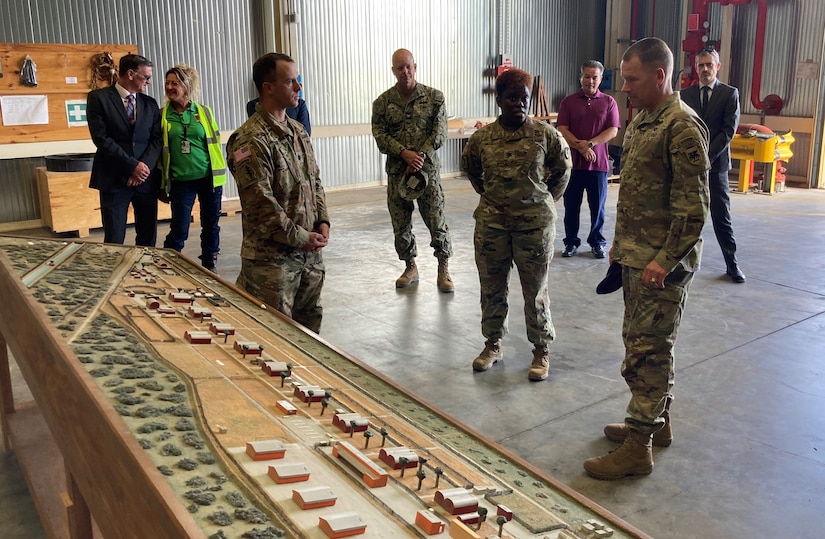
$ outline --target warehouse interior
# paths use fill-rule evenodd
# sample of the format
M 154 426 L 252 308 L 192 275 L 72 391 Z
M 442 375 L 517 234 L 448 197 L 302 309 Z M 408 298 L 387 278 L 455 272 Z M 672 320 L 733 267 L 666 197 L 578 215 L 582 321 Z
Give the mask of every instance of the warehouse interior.
M 360 359 L 408 389 L 653 537 L 818 537 L 825 491 L 822 355 L 825 350 L 823 296 L 823 158 L 825 14 L 816 0 L 739 1 L 571 0 L 451 0 L 311 2 L 307 0 L 234 0 L 216 4 L 205 0 L 141 1 L 130 4 L 84 0 L 65 5 L 33 0 L 15 0 L 0 6 L 0 44 L 132 44 L 161 70 L 182 60 L 199 68 L 203 82 L 203 101 L 213 107 L 224 139 L 245 120 L 244 104 L 255 95 L 249 67 L 257 56 L 269 50 L 287 51 L 297 59 L 313 123 L 313 139 L 330 205 L 333 235 L 325 257 L 328 273 L 324 293 L 325 318 L 320 338 Z M 656 469 L 650 477 L 604 483 L 586 477 L 580 462 L 613 446 L 600 435 L 603 424 L 622 419 L 628 394 L 618 368 L 622 356 L 620 295 L 596 296 L 593 290 L 607 266 L 587 253 L 563 260 L 558 233 L 549 289 L 558 339 L 551 348 L 550 378 L 543 383 L 529 384 L 525 374 L 530 352 L 521 316 L 510 317 L 504 363 L 485 373 L 473 373 L 470 364 L 481 347 L 478 280 L 472 250 L 472 212 L 479 199 L 458 169 L 458 157 L 474 123 L 497 115 L 491 87 L 502 56 L 543 79 L 551 109 L 578 87 L 578 67 L 585 59 L 601 59 L 610 73 L 603 85 L 624 106 L 617 66 L 622 52 L 636 37 L 661 36 L 674 51 L 678 67 L 689 66 L 689 48 L 709 42 L 719 49 L 723 67 L 720 78 L 740 88 L 742 121 L 795 137 L 782 179 L 769 187 L 764 176 L 742 189 L 732 173 L 732 212 L 747 284 L 732 284 L 708 224 L 702 268 L 694 282 L 678 344 L 673 446 L 655 452 Z M 449 224 L 457 251 L 451 266 L 457 293 L 439 294 L 435 286 L 435 261 L 420 248 L 421 283 L 401 291 L 392 286 L 401 266 L 393 250 L 382 159 L 370 134 L 369 111 L 373 98 L 393 83 L 389 55 L 400 46 L 415 52 L 419 81 L 444 90 L 451 119 L 451 136 L 441 151 Z M 59 237 L 72 233 L 50 229 L 38 174 L 48 155 L 95 151 L 82 131 L 74 141 L 38 141 L 0 138 L 0 234 Z M 0 511 L 5 537 L 46 537 L 13 451 L 3 455 L 0 470 Z M 231 178 L 226 193 L 219 274 L 231 283 L 239 271 L 240 216 Z M 619 180 L 609 186 L 607 230 L 612 233 Z M 19 371 L 13 371 L 15 399 L 26 400 L 27 390 Z M 514 278 L 509 293 L 514 314 L 520 310 L 520 287 Z M 162 102 L 162 84 L 152 84 L 150 93 Z M 414 226 L 420 240 L 427 234 L 419 219 Z M 101 241 L 100 229 L 91 229 L 87 239 Z M 197 257 L 194 243 L 183 253 Z

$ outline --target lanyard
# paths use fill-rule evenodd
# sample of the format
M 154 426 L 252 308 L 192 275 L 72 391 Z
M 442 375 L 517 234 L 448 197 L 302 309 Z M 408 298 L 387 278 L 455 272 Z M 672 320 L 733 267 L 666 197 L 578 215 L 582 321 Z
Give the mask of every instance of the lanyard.
M 180 122 L 183 129 L 182 137 L 183 141 L 187 139 L 188 128 L 191 124 L 192 118 L 191 104 L 189 108 L 188 106 L 180 115 Z M 189 118 L 187 122 L 184 122 L 187 112 L 189 112 Z

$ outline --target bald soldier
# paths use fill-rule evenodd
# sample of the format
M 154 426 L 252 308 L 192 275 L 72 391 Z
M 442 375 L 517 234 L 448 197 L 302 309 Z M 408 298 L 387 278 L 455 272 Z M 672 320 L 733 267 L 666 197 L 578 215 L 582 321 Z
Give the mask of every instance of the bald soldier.
M 697 115 L 672 89 L 673 55 L 665 42 L 657 38 L 645 38 L 631 45 L 624 53 L 621 64 L 623 88 L 633 107 L 640 110 L 626 130 L 623 146 L 621 180 L 613 245 L 609 257 L 622 265 L 622 282 L 625 306 L 622 334 L 626 351 L 621 372 L 632 393 L 624 422 L 605 426 L 604 433 L 609 440 L 623 443 L 620 448 L 603 456 L 585 460 L 586 473 L 598 479 L 611 480 L 631 475 L 649 475 L 653 468 L 651 445 L 668 446 L 672 440 L 669 410 L 674 379 L 674 345 L 694 273 L 699 269 L 702 247 L 701 233 L 709 210 L 709 131 Z
M 446 107 L 443 92 L 419 83 L 415 80 L 417 66 L 410 51 L 400 48 L 392 55 L 392 71 L 398 82 L 374 101 L 372 115 L 372 131 L 379 151 L 387 155 L 386 170 L 388 176 L 387 202 L 393 228 L 397 255 L 406 265 L 402 274 L 396 281 L 396 288 L 404 288 L 419 282 L 419 274 L 415 261 L 417 250 L 412 227 L 412 214 L 416 200 L 422 218 L 430 233 L 431 245 L 438 260 L 437 288 L 444 293 L 454 292 L 454 285 L 448 270 L 448 260 L 452 253 L 451 241 L 444 214 L 444 195 L 440 180 L 440 163 L 437 151 L 444 143 L 447 133 Z
M 286 109 L 297 105 L 301 85 L 297 80 L 298 72 L 292 57 L 279 53 L 271 53 L 258 58 L 253 67 L 253 79 L 261 97 L 254 114 L 229 138 L 227 145 L 227 164 L 236 181 L 242 207 L 243 239 L 241 249 L 241 272 L 235 284 L 315 332 L 319 332 L 323 313 L 320 298 L 325 272 L 321 251 L 328 244 L 329 224 L 324 191 L 310 138 L 302 124 L 286 116 Z

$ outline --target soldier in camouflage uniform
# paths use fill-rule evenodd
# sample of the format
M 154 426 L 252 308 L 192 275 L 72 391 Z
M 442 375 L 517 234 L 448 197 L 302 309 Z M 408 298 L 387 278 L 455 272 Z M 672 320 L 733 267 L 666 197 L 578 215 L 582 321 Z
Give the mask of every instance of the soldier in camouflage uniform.
M 533 381 L 543 380 L 548 376 L 549 364 L 548 344 L 554 340 L 555 334 L 551 318 L 548 284 L 549 265 L 552 259 L 556 217 L 555 201 L 562 196 L 570 178 L 572 163 L 569 146 L 557 129 L 529 118 L 527 110 L 533 78 L 521 69 L 509 69 L 496 80 L 496 101 L 501 109 L 501 115 L 496 121 L 473 134 L 465 148 L 460 167 L 468 176 L 474 189 L 482 196 L 474 215 L 476 225 L 474 235 L 475 256 L 481 285 L 482 333 L 486 339 L 485 348 L 473 362 L 474 371 L 485 371 L 503 357 L 501 342 L 508 312 L 507 298 L 510 269 L 515 262 L 522 286 L 528 340 L 534 345 L 533 360 L 528 372 L 528 378 Z
M 403 288 L 418 282 L 419 276 L 415 260 L 417 252 L 412 226 L 413 199 L 417 199 L 421 216 L 430 233 L 431 245 L 438 260 L 437 287 L 442 292 L 449 293 L 454 291 L 454 285 L 448 270 L 448 260 L 452 253 L 451 241 L 444 214 L 444 195 L 439 176 L 440 163 L 437 152 L 446 139 L 447 129 L 445 101 L 442 92 L 415 82 L 416 65 L 411 52 L 400 48 L 392 56 L 392 70 L 398 82 L 373 102 L 372 129 L 379 151 L 387 155 L 386 170 L 388 175 L 387 200 L 395 238 L 395 247 L 400 260 L 406 261 L 406 268 L 396 282 L 396 287 Z
M 699 269 L 702 245 L 701 233 L 708 213 L 709 201 L 708 172 L 710 165 L 708 155 L 709 133 L 705 125 L 671 88 L 673 56 L 666 44 L 658 38 L 646 38 L 635 43 L 624 53 L 621 65 L 623 88 L 634 107 L 642 109 L 627 129 L 624 139 L 619 199 L 611 259 L 621 263 L 625 310 L 622 332 L 626 350 L 621 372 L 632 392 L 625 423 L 607 425 L 604 430 L 606 437 L 624 444 L 607 455 L 586 460 L 583 468 L 594 478 L 611 480 L 630 475 L 647 475 L 653 470 L 651 445 L 668 446 L 672 439 L 669 411 L 674 377 L 674 344 L 694 272 Z
M 242 266 L 236 285 L 315 332 L 320 330 L 323 310 L 319 301 L 325 274 L 321 251 L 328 243 L 329 223 L 324 192 L 310 138 L 300 123 L 286 116 L 285 109 L 296 105 L 301 87 L 297 80 L 297 69 L 291 57 L 278 53 L 269 53 L 256 60 L 253 69 L 253 78 L 261 97 L 254 114 L 230 138 L 227 144 L 227 163 L 236 181 L 242 207 L 243 241 L 241 249 Z

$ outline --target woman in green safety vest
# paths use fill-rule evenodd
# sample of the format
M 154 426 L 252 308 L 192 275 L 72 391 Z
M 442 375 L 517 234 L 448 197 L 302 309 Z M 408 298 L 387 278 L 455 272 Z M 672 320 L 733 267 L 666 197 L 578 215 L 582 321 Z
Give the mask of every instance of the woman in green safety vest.
M 206 269 L 215 272 L 220 243 L 219 236 L 219 221 L 223 188 L 226 181 L 226 167 L 221 146 L 219 128 L 209 107 L 195 102 L 200 92 L 199 77 L 195 68 L 179 63 L 167 71 L 165 77 L 165 93 L 167 100 L 161 112 L 161 121 L 163 148 L 161 160 L 162 172 L 162 199 L 166 198 L 170 202 L 172 216 L 169 232 L 164 242 L 164 247 L 181 251 L 188 236 L 192 210 L 196 196 L 200 205 L 201 239 L 201 262 Z

